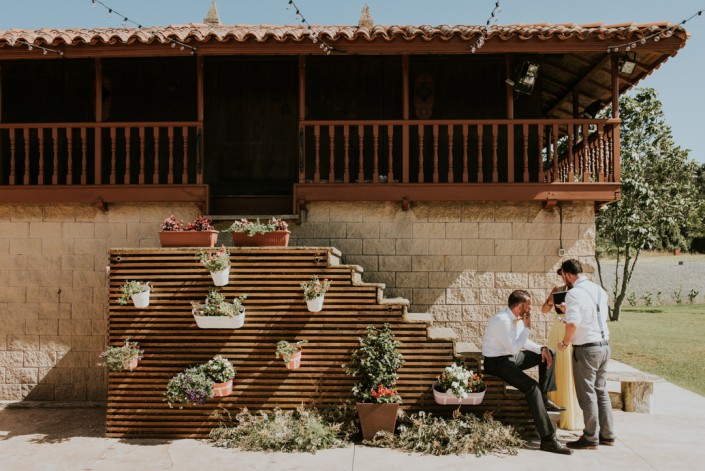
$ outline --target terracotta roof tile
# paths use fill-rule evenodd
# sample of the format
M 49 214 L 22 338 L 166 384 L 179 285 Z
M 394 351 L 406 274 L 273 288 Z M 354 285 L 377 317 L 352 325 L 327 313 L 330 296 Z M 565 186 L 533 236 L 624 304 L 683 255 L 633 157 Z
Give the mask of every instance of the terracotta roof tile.
M 7 45 L 13 46 L 17 40 L 48 45 L 102 44 L 167 42 L 164 35 L 183 42 L 234 41 L 240 42 L 273 40 L 280 43 L 289 40 L 300 41 L 307 39 L 307 28 L 300 25 L 212 25 L 193 23 L 186 25 L 174 25 L 162 27 L 126 28 L 57 29 L 46 28 L 37 30 L 0 30 L 0 46 Z M 582 39 L 595 38 L 602 39 L 633 40 L 674 27 L 676 36 L 686 39 L 685 29 L 670 22 L 643 24 L 624 23 L 607 25 L 600 23 L 582 25 L 574 24 L 516 24 L 493 26 L 487 36 L 504 40 L 515 38 L 526 40 L 535 38 L 540 40 L 577 38 Z M 421 26 L 399 25 L 376 25 L 370 28 L 353 26 L 314 26 L 313 27 L 324 39 L 333 41 L 340 40 L 365 41 L 401 39 L 450 40 L 456 36 L 468 41 L 486 28 L 483 26 L 457 25 Z

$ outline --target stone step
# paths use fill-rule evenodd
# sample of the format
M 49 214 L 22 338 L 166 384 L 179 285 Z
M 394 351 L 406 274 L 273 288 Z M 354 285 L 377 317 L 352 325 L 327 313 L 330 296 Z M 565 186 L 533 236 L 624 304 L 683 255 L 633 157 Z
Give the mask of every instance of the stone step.
M 433 322 L 433 318 L 431 314 L 427 313 L 406 313 L 404 320 L 411 323 L 426 323 L 430 324 Z
M 431 340 L 446 340 L 451 341 L 456 340 L 458 336 L 452 328 L 442 327 L 429 327 L 427 336 Z

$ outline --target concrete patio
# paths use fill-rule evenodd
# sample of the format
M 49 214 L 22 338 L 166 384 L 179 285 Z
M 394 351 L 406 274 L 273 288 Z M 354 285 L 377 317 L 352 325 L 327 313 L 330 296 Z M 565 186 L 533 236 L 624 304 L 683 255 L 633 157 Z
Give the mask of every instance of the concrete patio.
M 10 407 L 0 409 L 0 469 L 4 471 L 29 470 L 113 470 L 118 468 L 148 470 L 188 470 L 218 467 L 252 470 L 317 470 L 348 471 L 401 470 L 408 471 L 438 469 L 446 471 L 475 469 L 492 470 L 518 469 L 525 470 L 566 469 L 577 470 L 647 469 L 652 470 L 699 470 L 705 460 L 705 446 L 701 443 L 705 434 L 705 398 L 667 382 L 655 383 L 650 414 L 614 412 L 618 438 L 615 446 L 575 452 L 572 456 L 561 456 L 539 451 L 536 443 L 531 443 L 516 456 L 445 456 L 441 457 L 410 455 L 400 452 L 360 446 L 318 452 L 314 455 L 301 453 L 259 453 L 217 448 L 204 441 L 190 440 L 125 440 L 104 438 L 104 410 L 98 407 L 88 408 Z M 579 436 L 578 432 L 561 431 L 559 436 L 563 441 Z M 629 366 L 612 361 L 611 370 L 632 370 Z M 611 384 L 611 388 L 618 389 L 619 384 Z

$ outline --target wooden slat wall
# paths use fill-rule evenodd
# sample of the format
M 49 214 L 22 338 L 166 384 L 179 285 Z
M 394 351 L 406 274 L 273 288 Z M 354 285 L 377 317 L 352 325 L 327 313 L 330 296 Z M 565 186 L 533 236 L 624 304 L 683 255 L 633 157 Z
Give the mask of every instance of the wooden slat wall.
M 135 371 L 109 374 L 107 437 L 204 438 L 217 423 L 214 413 L 223 406 L 234 411 L 246 406 L 251 410 L 298 407 L 301 403 L 318 404 L 336 403 L 349 397 L 353 381 L 341 368 L 368 324 L 391 324 L 407 363 L 400 371 L 398 387 L 406 409 L 449 413 L 454 408 L 434 404 L 430 386 L 437 374 L 453 361 L 452 342 L 427 340 L 425 324 L 403 322 L 403 304 L 378 304 L 377 286 L 354 286 L 355 269 L 336 265 L 339 255 L 326 248 L 293 248 L 232 248 L 230 285 L 220 288 L 228 298 L 248 294 L 244 328 L 233 330 L 199 329 L 192 318 L 190 300 L 203 301 L 212 283 L 210 276 L 197 260 L 198 249 L 138 249 L 112 250 L 110 254 L 110 295 L 109 338 L 112 345 L 121 344 L 126 337 L 138 341 L 146 354 Z M 230 358 L 237 369 L 232 396 L 215 398 L 202 405 L 170 408 L 163 398 L 166 385 L 173 376 L 188 366 L 206 361 L 217 354 Z M 462 408 L 476 412 L 493 411 L 495 418 L 515 423 L 519 428 L 533 428 L 522 394 L 505 390 L 504 383 L 496 381 L 491 383 L 483 405 Z M 326 296 L 323 312 L 313 314 L 307 311 L 299 285 L 314 274 L 330 279 L 333 285 Z M 142 310 L 117 304 L 121 285 L 128 279 L 151 281 L 153 285 L 149 307 Z M 275 343 L 281 340 L 307 339 L 301 369 L 290 371 L 274 355 Z

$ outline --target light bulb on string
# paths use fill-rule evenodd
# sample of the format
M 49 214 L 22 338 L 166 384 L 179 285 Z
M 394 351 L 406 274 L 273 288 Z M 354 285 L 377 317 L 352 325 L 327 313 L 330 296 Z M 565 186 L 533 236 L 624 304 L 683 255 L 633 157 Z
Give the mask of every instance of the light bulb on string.
M 171 46 L 173 49 L 176 45 L 176 43 L 174 42 L 173 43 L 172 41 Z

